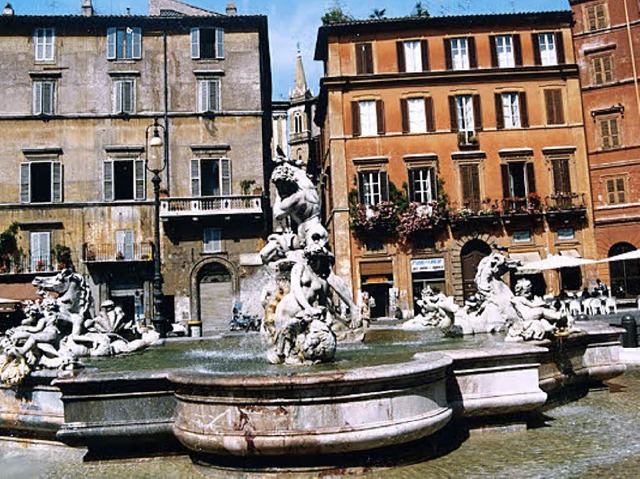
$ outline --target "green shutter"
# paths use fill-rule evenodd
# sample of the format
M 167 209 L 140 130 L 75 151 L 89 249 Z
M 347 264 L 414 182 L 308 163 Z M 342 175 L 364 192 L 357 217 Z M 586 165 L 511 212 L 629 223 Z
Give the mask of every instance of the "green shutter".
M 215 43 L 216 59 L 224 59 L 225 55 L 224 30 L 220 28 L 215 28 L 215 39 L 216 45 Z
M 136 159 L 134 163 L 134 199 L 139 200 L 145 199 L 146 196 L 145 191 L 145 171 L 144 160 L 140 159 Z
M 113 187 L 113 161 L 109 160 L 104 162 L 103 169 L 103 193 L 104 201 L 113 201 L 114 196 Z
M 116 28 L 109 28 L 107 31 L 107 59 L 116 59 Z
M 221 194 L 224 196 L 228 196 L 232 194 L 231 179 L 231 160 L 223 157 L 220 161 L 220 172 Z
M 62 166 L 61 162 L 52 162 L 52 202 L 57 203 L 62 202 Z
M 191 174 L 191 197 L 197 197 L 201 196 L 200 177 L 200 159 L 191 159 L 191 169 L 190 167 Z
M 30 163 L 20 163 L 20 203 L 30 203 Z

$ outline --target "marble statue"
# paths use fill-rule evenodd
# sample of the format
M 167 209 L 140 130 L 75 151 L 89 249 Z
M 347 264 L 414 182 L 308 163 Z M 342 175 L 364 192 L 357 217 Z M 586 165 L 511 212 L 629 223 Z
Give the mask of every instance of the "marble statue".
M 542 340 L 549 334 L 555 331 L 559 328 L 568 328 L 573 320 L 568 315 L 557 311 L 546 303 L 542 298 L 533 294 L 531 282 L 527 279 L 521 279 L 517 281 L 515 288 L 515 295 L 510 299 L 519 317 L 507 329 L 506 341 Z
M 340 328 L 352 331 L 361 327 L 360 310 L 354 303 L 348 285 L 333 272 L 334 258 L 328 247 L 328 232 L 321 222 L 320 200 L 316 187 L 299 162 L 287 158 L 280 148 L 271 180 L 275 187 L 277 196 L 274 206 L 274 215 L 284 231 L 269 236 L 267 244 L 260 252 L 263 263 L 276 271 L 276 288 L 263 293 L 263 305 L 265 312 L 262 331 L 269 345 L 268 360 L 273 363 L 312 363 L 332 360 L 335 353 L 336 335 Z
M 402 328 L 408 330 L 417 330 L 431 328 L 435 327 L 444 330 L 450 329 L 453 323 L 456 314 L 460 308 L 455 302 L 453 297 L 449 297 L 441 292 L 436 293 L 428 286 L 421 291 L 421 298 L 416 301 L 420 309 L 420 314 L 402 324 Z
M 111 301 L 102 302 L 99 316 L 92 317 L 91 312 L 93 301 L 90 290 L 84 278 L 69 268 L 65 268 L 53 277 L 37 277 L 32 281 L 42 299 L 36 302 L 30 301 L 25 303 L 24 310 L 26 316 L 21 325 L 10 329 L 0 338 L 0 381 L 9 385 L 18 385 L 35 369 L 71 369 L 81 366 L 78 358 L 84 356 L 104 356 L 143 349 L 159 339 L 158 333 L 153 330 L 141 331 L 133 318 L 126 318 L 122 310 Z

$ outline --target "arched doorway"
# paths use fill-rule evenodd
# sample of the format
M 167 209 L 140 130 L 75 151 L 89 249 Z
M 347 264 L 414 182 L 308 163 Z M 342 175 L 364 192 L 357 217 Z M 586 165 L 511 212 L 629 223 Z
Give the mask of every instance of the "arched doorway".
M 485 257 L 491 254 L 491 247 L 485 242 L 478 239 L 473 239 L 465 244 L 462 249 L 460 254 L 463 284 L 463 295 L 465 299 L 476 292 L 477 288 L 474 280 L 479 262 Z
M 609 263 L 610 279 L 610 283 L 612 295 L 618 297 L 634 297 L 640 294 L 640 260 L 634 259 L 623 261 L 614 261 Z M 616 256 L 620 254 L 636 250 L 637 248 L 629 243 L 621 242 L 613 245 L 608 252 L 608 257 Z
M 199 303 L 199 312 L 204 335 L 205 334 L 229 329 L 229 324 L 232 314 L 232 310 L 235 294 L 233 276 L 229 269 L 219 262 L 211 262 L 203 265 L 197 272 L 196 277 L 197 291 Z

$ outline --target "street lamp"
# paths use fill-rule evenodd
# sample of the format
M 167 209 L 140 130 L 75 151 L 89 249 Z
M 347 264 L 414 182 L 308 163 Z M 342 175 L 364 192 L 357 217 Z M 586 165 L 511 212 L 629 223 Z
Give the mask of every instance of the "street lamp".
M 160 151 L 163 145 L 163 139 L 165 131 L 165 127 L 159 124 L 156 117 L 153 123 L 146 128 L 145 137 L 146 146 L 145 151 L 146 155 L 145 168 L 153 174 L 152 180 L 154 196 L 154 248 L 153 252 L 154 264 L 153 291 L 153 315 L 152 324 L 162 338 L 166 337 L 168 328 L 168 324 L 162 313 L 162 308 L 164 301 L 164 296 L 162 290 L 163 278 L 161 272 L 160 225 L 160 187 L 161 179 L 160 175 L 165 169 L 167 165 L 165 154 L 160 157 Z M 148 137 L 151 131 L 153 132 L 151 138 Z M 162 136 L 159 134 L 162 129 Z

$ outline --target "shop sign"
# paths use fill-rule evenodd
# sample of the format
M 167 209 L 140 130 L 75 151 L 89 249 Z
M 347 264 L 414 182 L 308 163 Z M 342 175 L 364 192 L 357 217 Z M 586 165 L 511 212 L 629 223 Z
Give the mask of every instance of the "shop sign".
M 445 270 L 445 265 L 444 258 L 431 258 L 427 259 L 417 259 L 411 260 L 411 269 L 412 273 L 432 272 L 443 271 Z

